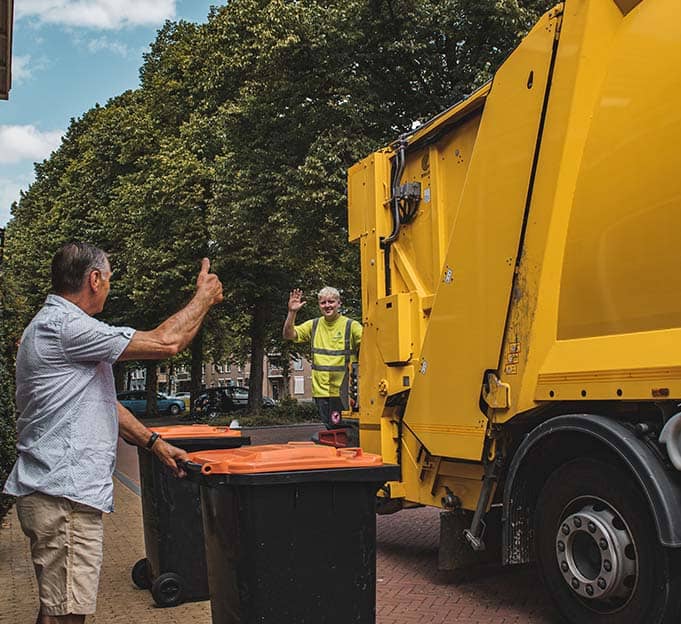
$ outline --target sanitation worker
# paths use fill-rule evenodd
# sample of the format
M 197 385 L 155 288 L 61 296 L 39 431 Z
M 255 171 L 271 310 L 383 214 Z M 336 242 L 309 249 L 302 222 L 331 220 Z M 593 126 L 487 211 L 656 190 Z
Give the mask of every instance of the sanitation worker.
M 328 286 L 321 289 L 318 294 L 318 301 L 321 317 L 306 321 L 299 325 L 295 325 L 296 315 L 305 303 L 301 289 L 291 291 L 288 304 L 288 312 L 283 328 L 283 338 L 299 343 L 310 341 L 312 357 L 312 393 L 321 419 L 328 429 L 339 425 L 342 410 L 347 407 L 347 376 L 349 363 L 356 361 L 362 334 L 362 324 L 340 314 L 341 298 L 338 290 Z
M 176 461 L 186 458 L 186 452 L 169 444 L 148 429 L 117 401 L 111 364 L 120 360 L 165 359 L 184 349 L 194 337 L 210 307 L 222 300 L 222 285 L 216 275 L 209 273 L 209 259 L 203 259 L 194 295 L 189 304 L 152 331 L 137 331 L 128 327 L 114 327 L 92 318 L 102 310 L 109 293 L 112 270 L 107 255 L 94 245 L 72 242 L 60 248 L 52 259 L 52 293 L 25 330 L 19 346 L 16 365 L 17 444 L 18 458 L 6 482 L 4 491 L 17 497 L 17 511 L 23 532 L 30 538 L 31 554 L 38 582 L 40 608 L 36 624 L 81 624 L 95 609 L 103 547 L 102 513 L 113 511 L 113 476 L 118 436 L 149 450 L 180 477 L 184 474 Z

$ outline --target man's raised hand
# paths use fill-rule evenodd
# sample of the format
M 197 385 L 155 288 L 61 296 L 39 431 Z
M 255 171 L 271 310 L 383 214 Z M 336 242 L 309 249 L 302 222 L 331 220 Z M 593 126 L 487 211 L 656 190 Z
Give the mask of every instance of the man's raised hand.
M 223 299 L 222 284 L 218 277 L 213 273 L 209 273 L 210 265 L 210 260 L 207 258 L 203 258 L 200 271 L 197 280 L 197 293 L 202 295 L 209 299 L 211 305 L 221 302 Z

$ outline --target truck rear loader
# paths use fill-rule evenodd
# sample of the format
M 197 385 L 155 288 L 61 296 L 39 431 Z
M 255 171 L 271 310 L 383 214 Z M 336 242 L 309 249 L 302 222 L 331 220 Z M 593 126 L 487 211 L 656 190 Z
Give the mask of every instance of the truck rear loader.
M 400 465 L 402 477 L 382 490 L 378 510 L 384 513 L 424 505 L 441 507 L 440 567 L 452 569 L 497 555 L 507 565 L 535 561 L 551 597 L 565 620 L 575 624 L 651 624 L 680 621 L 681 604 L 681 279 L 681 1 L 677 0 L 568 0 L 545 14 L 489 82 L 463 101 L 351 167 L 349 174 L 349 238 L 361 246 L 363 335 L 355 400 L 362 447 Z

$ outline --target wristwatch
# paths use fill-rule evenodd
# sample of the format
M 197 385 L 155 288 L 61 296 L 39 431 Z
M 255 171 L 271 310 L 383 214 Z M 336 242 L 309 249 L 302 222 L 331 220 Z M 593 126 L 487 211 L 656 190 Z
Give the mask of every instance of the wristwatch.
M 160 439 L 160 435 L 156 432 L 152 432 L 152 433 L 146 445 L 146 449 L 151 450 L 159 437 Z

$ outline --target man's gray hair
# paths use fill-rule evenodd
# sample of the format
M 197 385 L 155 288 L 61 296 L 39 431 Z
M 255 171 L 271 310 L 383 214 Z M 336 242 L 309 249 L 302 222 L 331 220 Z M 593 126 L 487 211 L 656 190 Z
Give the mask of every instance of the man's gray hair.
M 91 271 L 98 270 L 102 272 L 107 270 L 107 255 L 103 250 L 88 243 L 80 242 L 71 242 L 61 247 L 55 254 L 52 260 L 51 270 L 52 290 L 58 294 L 74 294 L 80 291 Z
M 324 286 L 318 293 L 318 299 L 325 297 L 330 297 L 340 301 L 341 297 L 339 292 L 335 287 Z

